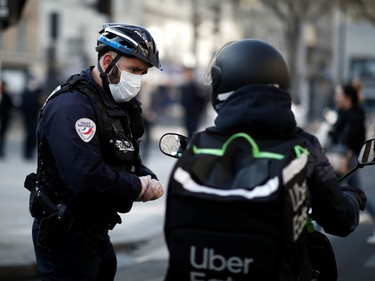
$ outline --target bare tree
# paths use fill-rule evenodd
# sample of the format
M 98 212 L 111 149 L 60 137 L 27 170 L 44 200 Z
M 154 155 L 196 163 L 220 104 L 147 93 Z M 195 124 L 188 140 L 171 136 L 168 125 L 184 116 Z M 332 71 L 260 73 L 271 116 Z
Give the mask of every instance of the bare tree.
M 288 60 L 292 77 L 292 96 L 295 101 L 299 101 L 299 93 L 302 81 L 306 78 L 305 73 L 306 64 L 304 38 L 304 26 L 306 22 L 310 22 L 318 16 L 321 16 L 330 12 L 332 7 L 332 1 L 322 0 L 317 0 L 313 1 L 309 0 L 260 0 L 260 2 L 276 16 L 284 26 Z
M 285 28 L 285 34 L 287 45 L 287 51 L 291 74 L 292 74 L 292 95 L 295 100 L 298 100 L 298 92 L 300 88 L 300 84 L 303 79 L 304 74 L 301 70 L 305 65 L 304 48 L 305 48 L 303 40 L 303 29 L 306 22 L 314 23 L 314 19 L 321 17 L 330 13 L 332 9 L 337 7 L 341 9 L 345 9 L 344 13 L 348 13 L 352 16 L 366 20 L 375 25 L 375 0 L 317 0 L 313 1 L 309 0 L 260 0 L 260 2 L 272 12 L 281 22 Z
M 375 1 L 373 0 L 343 0 L 341 1 L 345 1 L 347 6 L 355 7 L 357 9 L 352 9 L 357 12 L 355 16 L 363 18 L 368 21 L 375 25 Z

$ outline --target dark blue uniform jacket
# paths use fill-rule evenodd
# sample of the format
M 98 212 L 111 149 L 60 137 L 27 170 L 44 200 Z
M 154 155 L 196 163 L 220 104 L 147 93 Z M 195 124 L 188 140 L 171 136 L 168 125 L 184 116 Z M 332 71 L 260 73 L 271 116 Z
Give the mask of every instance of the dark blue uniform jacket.
M 133 202 L 139 196 L 141 189 L 141 183 L 138 176 L 150 174 L 153 178 L 157 178 L 150 170 L 142 165 L 140 175 L 136 175 L 116 169 L 103 161 L 101 143 L 101 134 L 102 120 L 101 113 L 98 108 L 93 106 L 88 97 L 83 94 L 76 92 L 66 92 L 55 97 L 46 103 L 42 116 L 38 124 L 37 131 L 38 142 L 45 138 L 56 161 L 57 169 L 60 177 L 66 187 L 74 197 L 82 197 L 95 194 L 95 198 L 101 198 L 102 205 L 112 209 L 118 212 L 128 212 L 131 208 Z M 93 122 L 89 122 L 96 125 L 95 132 L 91 140 L 86 142 L 80 137 L 77 131 L 76 122 L 85 117 Z M 81 73 L 90 83 L 99 95 L 103 95 L 105 100 L 112 98 L 93 80 L 91 73 L 91 68 Z

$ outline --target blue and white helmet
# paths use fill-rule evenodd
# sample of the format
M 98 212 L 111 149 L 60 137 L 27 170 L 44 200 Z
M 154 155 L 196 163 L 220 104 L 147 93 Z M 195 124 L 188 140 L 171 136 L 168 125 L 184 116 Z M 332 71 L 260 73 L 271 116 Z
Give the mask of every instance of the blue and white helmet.
M 99 57 L 107 51 L 112 50 L 121 55 L 131 57 L 135 57 L 149 64 L 150 67 L 154 66 L 161 70 L 161 66 L 159 58 L 159 53 L 155 42 L 152 36 L 145 28 L 131 25 L 114 23 L 107 23 L 103 25 L 103 29 L 98 33 L 102 34 L 98 37 L 96 49 Z

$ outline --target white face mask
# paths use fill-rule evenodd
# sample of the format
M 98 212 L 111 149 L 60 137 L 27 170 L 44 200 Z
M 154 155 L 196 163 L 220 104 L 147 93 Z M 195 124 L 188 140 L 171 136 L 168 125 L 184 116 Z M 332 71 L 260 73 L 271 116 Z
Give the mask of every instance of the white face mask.
M 129 101 L 136 96 L 139 92 L 141 87 L 141 83 L 142 75 L 135 74 L 121 70 L 121 75 L 119 83 L 115 84 L 109 84 L 109 87 L 112 95 L 114 99 L 117 103 L 127 102 Z

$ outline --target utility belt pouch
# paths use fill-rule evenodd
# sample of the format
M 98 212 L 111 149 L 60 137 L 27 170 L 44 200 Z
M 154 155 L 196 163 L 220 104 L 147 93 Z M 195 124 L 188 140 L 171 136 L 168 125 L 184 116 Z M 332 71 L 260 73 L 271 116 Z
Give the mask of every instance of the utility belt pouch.
M 38 199 L 38 189 L 36 185 L 37 185 L 37 175 L 34 173 L 30 173 L 32 174 L 27 175 L 24 183 L 24 187 L 30 191 L 29 202 L 29 211 L 32 217 L 36 218 L 40 218 L 42 217 L 44 212 L 40 205 L 36 203 Z
M 59 216 L 58 212 L 56 212 L 51 215 L 43 218 L 39 220 L 39 230 L 37 238 L 37 245 L 43 249 L 49 252 L 53 250 L 62 240 L 62 236 L 65 232 L 64 229 L 68 229 L 68 224 L 66 220 L 62 220 Z
M 43 192 L 41 188 L 37 186 L 37 177 L 35 173 L 31 173 L 26 177 L 24 186 L 30 191 L 29 204 L 29 210 L 32 217 L 39 219 L 43 217 L 49 217 L 55 213 L 60 221 L 65 213 L 66 209 L 66 205 L 62 203 L 57 205 Z
M 116 213 L 110 221 L 108 225 L 109 230 L 112 230 L 116 225 L 117 224 L 121 224 L 122 222 L 122 220 L 120 216 Z
M 29 202 L 29 211 L 32 217 L 37 218 L 42 218 L 44 213 L 44 211 L 40 205 L 40 204 L 37 203 L 38 199 L 38 192 L 37 188 L 33 188 L 30 193 Z

